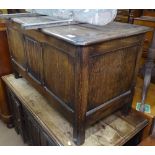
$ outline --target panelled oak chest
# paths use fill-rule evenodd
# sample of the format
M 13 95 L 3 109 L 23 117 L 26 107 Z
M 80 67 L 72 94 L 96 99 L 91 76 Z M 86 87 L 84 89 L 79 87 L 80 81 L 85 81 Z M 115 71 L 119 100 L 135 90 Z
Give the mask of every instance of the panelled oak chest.
M 114 22 L 104 26 L 95 26 L 87 24 L 73 24 L 59 25 L 47 28 L 25 30 L 24 26 L 39 24 L 43 22 L 47 23 L 51 21 L 50 17 L 42 16 L 38 17 L 27 17 L 11 18 L 8 22 L 8 35 L 12 62 L 16 77 L 20 77 L 20 75 L 27 79 L 40 93 L 44 95 L 52 106 L 58 110 L 73 124 L 73 132 L 74 142 L 78 145 L 82 144 L 85 139 L 85 130 L 87 126 L 94 123 L 104 117 L 121 108 L 124 113 L 126 113 L 130 110 L 133 96 L 135 83 L 138 67 L 138 61 L 140 57 L 145 32 L 150 30 L 146 27 Z

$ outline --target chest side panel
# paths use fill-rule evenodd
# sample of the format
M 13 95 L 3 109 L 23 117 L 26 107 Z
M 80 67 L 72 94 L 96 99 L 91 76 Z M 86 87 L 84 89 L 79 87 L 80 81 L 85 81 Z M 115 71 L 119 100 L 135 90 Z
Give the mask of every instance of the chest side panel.
M 131 89 L 132 82 L 134 77 L 135 70 L 137 58 L 137 55 L 140 49 L 140 45 L 135 43 L 134 42 L 131 47 L 131 43 L 127 42 L 126 42 L 126 46 L 125 46 L 121 47 L 121 43 L 118 49 L 117 48 L 113 49 L 110 49 L 111 51 L 101 53 L 90 57 L 89 64 L 89 97 L 88 101 L 89 105 L 88 108 L 89 110 L 98 106 L 126 92 Z M 110 46 L 107 46 L 107 51 Z M 105 47 L 106 47 L 106 44 L 105 42 Z M 106 48 L 102 48 L 105 50 Z M 127 46 L 129 44 L 130 46 Z

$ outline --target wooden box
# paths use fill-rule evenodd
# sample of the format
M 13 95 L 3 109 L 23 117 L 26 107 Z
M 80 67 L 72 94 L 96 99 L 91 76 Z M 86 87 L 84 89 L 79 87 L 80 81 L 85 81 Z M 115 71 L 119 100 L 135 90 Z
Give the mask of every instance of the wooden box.
M 46 97 L 53 107 L 54 107 L 73 124 L 73 132 L 74 142 L 78 145 L 83 144 L 85 137 L 85 129 L 91 124 L 121 108 L 123 109 L 126 114 L 131 107 L 135 83 L 135 79 L 138 69 L 138 61 L 141 55 L 141 48 L 143 44 L 143 39 L 145 34 L 149 29 L 146 27 L 139 26 L 114 22 L 104 26 L 94 26 L 87 24 L 73 24 L 33 30 L 25 30 L 21 28 L 25 25 L 34 24 L 42 22 L 49 22 L 52 20 L 47 17 L 22 17 L 18 18 L 13 18 L 8 21 L 8 36 L 12 62 L 17 78 L 20 74 L 25 78 Z
M 23 78 L 16 79 L 12 74 L 2 77 L 6 85 L 7 90 L 10 101 L 10 105 L 13 112 L 14 123 L 15 129 L 23 138 L 24 142 L 30 145 L 51 145 L 74 146 L 73 138 L 72 133 L 73 135 L 72 125 L 56 110 L 50 106 L 46 99 L 35 89 L 31 86 L 29 82 Z M 137 145 L 141 140 L 141 133 L 143 132 L 143 128 L 147 125 L 147 120 L 136 111 L 132 111 L 126 116 L 122 115 L 119 110 L 103 119 L 90 126 L 86 130 L 86 137 L 83 146 L 106 146 L 113 145 L 111 146 L 120 145 Z
M 6 26 L 4 21 L 0 21 L 0 118 L 6 123 L 10 123 L 10 117 L 11 117 L 9 109 L 7 103 L 6 96 L 1 78 L 3 75 L 10 74 L 12 70 L 11 69 L 11 61 L 10 57 L 8 44 L 6 30 Z

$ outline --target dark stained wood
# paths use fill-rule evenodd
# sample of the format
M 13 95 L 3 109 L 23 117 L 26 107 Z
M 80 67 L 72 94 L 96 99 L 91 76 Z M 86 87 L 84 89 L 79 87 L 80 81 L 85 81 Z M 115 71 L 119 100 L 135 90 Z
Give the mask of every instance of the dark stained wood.
M 20 24 L 25 22 L 26 18 L 20 17 L 19 22 L 17 18 L 8 23 L 8 32 L 9 32 L 12 61 L 15 71 L 22 75 L 50 101 L 52 106 L 59 110 L 73 125 L 73 130 L 74 142 L 78 145 L 84 143 L 86 125 L 91 124 L 119 109 L 123 107 L 126 109 L 126 114 L 131 108 L 132 98 L 134 90 L 136 76 L 138 68 L 138 61 L 141 53 L 141 49 L 145 33 L 151 29 L 131 24 L 111 23 L 105 26 L 94 26 L 87 24 L 83 24 L 69 25 L 46 28 L 39 30 L 23 30 L 20 26 Z M 41 17 L 39 18 L 33 17 L 35 23 L 45 20 Z M 17 51 L 15 48 L 16 42 L 20 43 Z M 29 17 L 28 17 L 32 25 L 34 21 Z M 16 38 L 13 41 L 13 36 Z
M 6 94 L 4 89 L 4 85 L 1 79 L 2 76 L 8 74 L 10 74 L 12 72 L 11 63 L 10 57 L 8 44 L 6 30 L 6 26 L 4 21 L 0 21 L 0 118 L 6 123 L 11 123 L 11 116 L 9 108 L 7 102 Z
M 44 64 L 40 63 L 37 62 L 42 61 L 42 49 L 40 45 L 41 44 L 37 44 L 39 43 L 35 41 L 30 38 L 26 37 L 25 38 L 25 50 L 27 51 L 26 56 L 26 57 L 30 57 L 33 59 L 27 59 L 27 71 L 29 75 L 30 76 L 32 77 L 40 84 L 42 80 L 43 76 L 43 65 Z M 37 50 L 37 54 L 36 52 Z
M 43 62 L 44 62 L 43 66 L 45 66 L 51 69 L 45 70 L 44 68 L 44 84 L 47 90 L 56 95 L 65 103 L 70 107 L 74 109 L 73 104 L 72 104 L 74 101 L 74 91 L 73 93 L 74 87 L 75 76 L 74 69 L 74 60 L 72 60 L 70 56 L 63 52 L 60 52 L 60 50 L 54 47 L 47 44 L 45 44 L 43 50 Z M 48 59 L 50 59 L 50 61 L 45 61 Z M 67 78 L 70 77 L 69 79 Z
M 80 145 L 84 143 L 85 139 L 85 133 L 86 115 L 88 103 L 88 96 L 89 88 L 88 81 L 89 83 L 88 74 L 89 65 L 88 61 L 89 61 L 88 49 L 86 48 L 81 49 L 83 48 L 78 47 L 77 52 L 75 70 L 76 73 L 75 78 L 75 102 L 74 100 L 75 106 L 74 104 L 75 113 L 73 125 L 74 126 L 73 133 L 74 142 L 78 145 Z M 82 136 L 79 136 L 80 135 Z

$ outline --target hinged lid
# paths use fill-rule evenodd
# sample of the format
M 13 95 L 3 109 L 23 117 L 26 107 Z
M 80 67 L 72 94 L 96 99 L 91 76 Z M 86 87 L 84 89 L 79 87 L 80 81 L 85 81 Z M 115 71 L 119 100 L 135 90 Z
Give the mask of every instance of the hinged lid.
M 44 16 L 36 16 L 33 14 L 31 14 L 27 17 L 18 15 L 18 17 L 11 18 L 12 21 L 16 23 L 21 25 L 21 28 L 26 29 L 36 29 L 41 28 L 41 31 L 46 34 L 57 37 L 57 38 L 62 39 L 75 45 L 87 45 L 99 42 L 107 41 L 108 40 L 126 37 L 143 33 L 154 30 L 148 27 L 130 24 L 124 23 L 112 22 L 106 25 L 102 26 L 97 26 L 89 24 L 85 24 L 79 23 L 75 21 L 70 20 L 54 19 L 52 18 L 54 17 Z
M 49 35 L 57 37 L 60 39 L 62 39 L 76 45 L 86 45 L 94 43 L 101 42 L 113 39 L 126 37 L 139 34 L 144 33 L 148 31 L 151 31 L 152 29 L 148 27 L 130 24 L 116 22 L 112 22 L 104 26 L 96 26 L 88 24 L 82 24 L 72 25 L 60 26 L 48 28 L 43 28 L 42 31 L 43 32 Z

